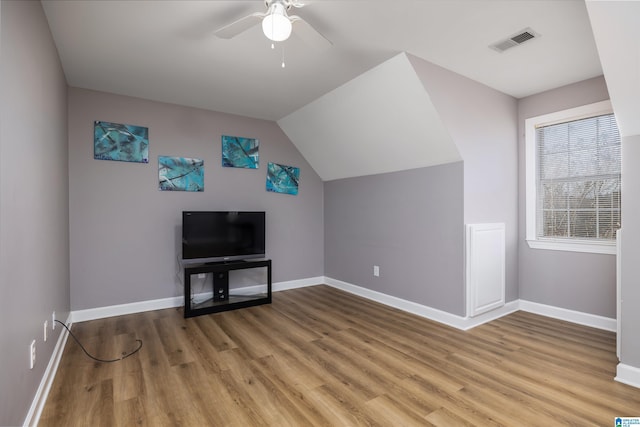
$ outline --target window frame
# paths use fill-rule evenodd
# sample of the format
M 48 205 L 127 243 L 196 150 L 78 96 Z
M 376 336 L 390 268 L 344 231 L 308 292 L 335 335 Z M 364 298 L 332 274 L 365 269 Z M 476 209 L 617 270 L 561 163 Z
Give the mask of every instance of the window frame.
M 536 128 L 613 113 L 611 101 L 607 100 L 586 105 L 529 118 L 525 120 L 525 181 L 526 191 L 525 206 L 526 240 L 530 248 L 552 250 L 606 254 L 616 254 L 616 244 L 615 239 L 608 241 L 571 238 L 562 239 L 552 238 L 538 238 L 536 233 L 537 215 L 537 182 L 536 175 L 538 160 L 536 152 Z

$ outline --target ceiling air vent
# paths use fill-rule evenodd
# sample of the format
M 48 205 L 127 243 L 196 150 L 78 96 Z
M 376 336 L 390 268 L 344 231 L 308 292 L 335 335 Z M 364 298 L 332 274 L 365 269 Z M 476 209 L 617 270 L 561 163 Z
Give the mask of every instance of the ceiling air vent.
M 525 29 L 505 39 L 492 44 L 489 47 L 494 50 L 501 53 L 511 48 L 519 45 L 525 42 L 534 38 L 540 37 L 541 36 L 530 28 L 525 28 Z

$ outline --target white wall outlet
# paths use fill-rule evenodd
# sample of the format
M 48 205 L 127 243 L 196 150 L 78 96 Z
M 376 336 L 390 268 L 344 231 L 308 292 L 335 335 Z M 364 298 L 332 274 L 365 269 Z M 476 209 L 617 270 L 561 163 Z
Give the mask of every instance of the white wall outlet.
M 45 343 L 47 340 L 48 325 L 48 321 L 46 319 L 44 322 L 44 329 L 43 327 L 44 332 L 43 339 Z
M 52 330 L 55 330 L 56 318 L 56 313 L 54 310 L 52 313 L 52 322 L 51 327 L 52 325 Z
M 35 339 L 31 342 L 30 349 L 30 369 L 33 369 L 35 364 L 36 358 L 36 341 Z
M 374 265 L 373 270 L 373 274 L 375 277 L 379 277 L 380 273 L 379 266 L 375 265 Z
M 205 279 L 206 275 L 206 273 L 199 273 L 197 277 L 199 278 L 197 279 Z

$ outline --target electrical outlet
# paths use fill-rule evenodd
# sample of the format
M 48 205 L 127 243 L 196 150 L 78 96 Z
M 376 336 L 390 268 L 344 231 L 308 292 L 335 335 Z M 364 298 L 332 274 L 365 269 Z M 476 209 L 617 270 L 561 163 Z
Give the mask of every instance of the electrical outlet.
M 373 274 L 375 277 L 379 277 L 380 274 L 379 267 L 380 266 L 374 265 L 373 272 Z
M 36 341 L 35 339 L 31 342 L 30 349 L 30 369 L 33 369 L 35 364 L 36 358 Z
M 54 310 L 52 313 L 52 322 L 51 327 L 52 325 L 52 330 L 55 330 L 56 318 L 56 313 Z
M 44 332 L 43 339 L 45 343 L 47 340 L 48 325 L 48 321 L 46 319 L 44 322 L 44 329 L 43 327 Z

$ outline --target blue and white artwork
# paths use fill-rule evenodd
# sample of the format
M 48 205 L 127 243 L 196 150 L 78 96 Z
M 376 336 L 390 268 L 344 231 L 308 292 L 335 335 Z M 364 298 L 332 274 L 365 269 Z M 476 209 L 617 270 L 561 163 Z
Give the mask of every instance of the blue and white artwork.
M 149 145 L 148 134 L 148 128 L 139 126 L 121 124 L 99 121 L 94 121 L 94 159 L 144 163 L 148 163 L 149 159 L 148 154 Z
M 258 139 L 222 135 L 222 167 L 228 167 L 257 169 L 259 162 L 259 143 Z
M 287 166 L 269 162 L 267 170 L 266 187 L 267 191 L 294 195 L 298 195 L 299 179 L 300 172 L 299 168 L 291 166 Z
M 159 156 L 158 160 L 159 174 L 159 189 L 163 191 L 179 191 L 200 192 L 204 192 L 204 161 L 199 159 L 176 157 Z

